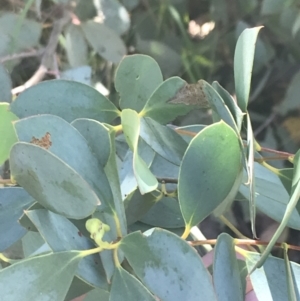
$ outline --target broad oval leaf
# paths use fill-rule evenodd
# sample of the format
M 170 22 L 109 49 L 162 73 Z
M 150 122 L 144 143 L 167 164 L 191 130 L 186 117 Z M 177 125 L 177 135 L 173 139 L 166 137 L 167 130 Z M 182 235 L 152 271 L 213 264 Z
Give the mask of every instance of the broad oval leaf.
M 192 227 L 196 225 L 206 217 L 224 201 L 230 192 L 241 170 L 241 153 L 238 136 L 235 133 L 228 125 L 222 121 L 207 127 L 195 136 L 189 145 L 182 161 L 179 174 L 178 193 L 179 201 L 181 209 L 186 225 Z
M 21 226 L 18 222 L 18 220 L 22 215 L 24 210 L 31 206 L 34 201 L 30 195 L 22 188 L 18 187 L 2 187 L 0 190 L 0 230 L 0 253 L 6 249 L 21 238 L 26 233 L 26 229 Z
M 105 25 L 91 20 L 84 23 L 81 23 L 81 27 L 83 30 L 86 38 L 94 50 L 101 56 L 105 59 L 114 63 L 119 63 L 123 57 L 126 53 L 126 48 L 124 43 L 120 37 L 111 29 Z
M 71 125 L 57 116 L 51 115 L 38 115 L 22 119 L 14 123 L 18 137 L 20 141 L 28 142 L 42 146 L 61 159 L 78 173 L 88 183 L 99 198 L 103 205 L 113 207 L 112 200 L 112 194 L 108 180 L 101 165 L 99 165 L 87 142 L 81 134 Z
M 6 301 L 12 301 L 19 300 L 21 295 L 24 301 L 36 300 L 43 301 L 53 300 L 62 301 L 64 300 L 70 286 L 79 262 L 83 256 L 77 251 L 69 251 L 67 252 L 53 253 L 23 260 L 4 269 L 0 270 L 0 289 L 2 297 L 4 297 Z
M 156 61 L 148 56 L 137 54 L 136 55 L 126 56 L 120 63 L 116 71 L 115 80 L 115 87 L 120 96 L 120 107 L 123 109 L 129 108 L 137 111 L 138 112 L 142 110 L 150 96 L 163 81 L 161 71 Z
M 10 106 L 12 112 L 21 118 L 39 114 L 51 114 L 59 116 L 69 122 L 70 122 L 78 118 L 89 118 L 104 122 L 109 122 L 118 117 L 119 113 L 118 109 L 105 97 L 96 90 L 89 86 L 81 83 L 64 80 L 52 80 L 40 83 L 26 90 L 17 97 Z
M 85 180 L 74 170 L 57 157 L 41 147 L 22 142 L 15 144 L 11 151 L 10 159 L 11 175 L 31 196 L 45 207 L 50 210 L 70 218 L 79 219 L 84 218 L 92 213 L 100 203 L 99 199 Z
M 234 74 L 236 95 L 238 104 L 242 112 L 246 112 L 247 108 L 250 91 L 251 80 L 255 48 L 257 37 L 259 30 L 263 27 L 254 27 L 256 28 L 245 29 L 240 36 L 237 42 L 235 51 L 234 60 Z
M 121 119 L 123 131 L 127 142 L 130 148 L 133 152 L 133 168 L 134 172 L 141 194 L 144 194 L 152 191 L 156 189 L 158 185 L 157 179 L 155 177 L 151 172 L 145 162 L 140 156 L 138 152 L 138 145 L 140 129 L 140 118 L 137 113 L 137 112 L 130 109 L 126 109 L 122 111 Z
M 236 257 L 235 249 L 233 240 L 227 233 L 223 233 L 218 237 L 216 246 L 214 250 L 214 254 L 213 277 L 215 290 L 219 301 L 244 301 L 244 296 L 243 287 L 241 282 L 239 269 L 238 264 Z
M 146 301 L 153 301 L 157 300 L 149 291 L 142 283 L 129 273 L 121 267 L 116 269 L 113 278 L 112 285 L 110 295 L 110 301 L 118 301 L 122 300 L 139 301 L 141 300 Z
M 13 114 L 13 113 L 9 111 L 9 104 L 7 103 L 0 103 L 0 135 L 1 139 L 0 148 L 0 166 L 8 159 L 10 150 L 12 146 L 17 140 L 16 134 L 14 130 L 12 122 L 18 119 L 18 117 Z
M 186 242 L 176 235 L 168 231 L 160 229 L 155 229 L 150 236 L 145 237 L 139 232 L 132 233 L 122 239 L 120 248 L 124 253 L 130 265 L 136 274 L 150 291 L 160 299 L 166 301 L 183 301 L 208 300 L 212 301 L 217 300 L 210 277 L 199 256 L 195 250 Z

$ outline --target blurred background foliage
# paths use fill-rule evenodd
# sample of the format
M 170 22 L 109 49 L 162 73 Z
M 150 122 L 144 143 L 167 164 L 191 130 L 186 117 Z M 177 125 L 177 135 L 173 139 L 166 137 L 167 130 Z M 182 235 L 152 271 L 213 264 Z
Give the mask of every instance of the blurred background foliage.
M 256 138 L 261 145 L 266 147 L 294 153 L 300 148 L 300 1 L 294 0 L 118 0 L 0 0 L 0 81 L 1 101 L 9 102 L 22 90 L 41 80 L 57 78 L 71 79 L 91 85 L 114 101 L 117 97 L 114 87 L 114 74 L 119 62 L 125 54 L 143 53 L 152 56 L 160 65 L 164 78 L 178 76 L 193 84 L 201 79 L 211 82 L 216 80 L 234 96 L 233 62 L 234 51 L 238 36 L 246 27 L 264 26 L 259 35 L 256 49 L 249 109 Z M 179 125 L 211 123 L 210 111 L 198 110 L 174 122 Z M 232 209 L 237 223 L 244 233 L 250 235 L 247 231 L 247 215 L 241 201 Z M 266 217 L 258 221 L 260 236 L 266 239 L 275 231 L 265 226 L 271 223 Z M 215 227 L 206 227 L 208 238 L 213 238 L 219 225 Z M 287 167 L 283 161 L 275 161 L 270 163 L 279 168 Z M 290 243 L 300 240 L 299 234 L 294 231 Z M 36 78 L 38 71 L 42 71 L 42 76 Z

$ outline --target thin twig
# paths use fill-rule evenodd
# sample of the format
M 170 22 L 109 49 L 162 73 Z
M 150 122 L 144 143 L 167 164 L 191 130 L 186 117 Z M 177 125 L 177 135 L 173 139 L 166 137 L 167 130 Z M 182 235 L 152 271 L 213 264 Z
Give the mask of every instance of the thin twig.
M 11 55 L 3 56 L 5 57 L 0 57 L 0 63 L 3 63 L 12 60 L 25 58 L 32 57 L 40 56 L 44 53 L 45 49 L 43 48 L 41 49 L 37 49 L 39 50 L 33 49 L 31 50 L 26 52 L 16 53 Z
M 41 81 L 47 73 L 48 69 L 52 68 L 53 62 L 53 58 L 56 50 L 60 35 L 65 25 L 68 24 L 71 19 L 71 13 L 65 8 L 63 12 L 63 17 L 59 19 L 54 21 L 52 31 L 50 35 L 48 43 L 42 56 L 41 63 L 39 67 L 32 77 L 24 84 L 16 88 L 12 89 L 12 94 L 15 95 L 22 92 L 26 89 L 36 84 Z

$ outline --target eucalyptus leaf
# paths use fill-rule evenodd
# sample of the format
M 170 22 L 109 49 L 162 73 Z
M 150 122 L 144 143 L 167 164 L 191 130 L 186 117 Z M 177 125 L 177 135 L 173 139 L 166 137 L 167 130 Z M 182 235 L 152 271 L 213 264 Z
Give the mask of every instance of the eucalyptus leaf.
M 21 216 L 23 214 L 23 210 L 27 209 L 34 201 L 30 195 L 22 188 L 18 187 L 2 187 L 0 190 L 0 229 L 1 227 L 0 236 L 0 253 L 6 249 L 21 238 L 26 234 L 27 230 L 21 226 L 18 222 L 18 220 Z
M 111 29 L 105 25 L 91 20 L 84 23 L 81 23 L 81 27 L 84 32 L 85 36 L 89 43 L 96 52 L 105 59 L 114 63 L 119 63 L 124 55 L 126 54 L 126 48 L 121 38 Z
M 244 293 L 240 277 L 240 273 L 238 263 L 236 258 L 235 247 L 233 239 L 226 233 L 223 233 L 218 237 L 216 246 L 214 250 L 214 257 L 213 274 L 214 286 L 216 290 L 216 294 L 219 301 L 225 301 L 229 300 L 236 301 L 244 301 Z
M 251 80 L 253 64 L 255 48 L 257 37 L 259 30 L 263 27 L 256 27 L 249 29 L 245 29 L 240 36 L 237 42 L 235 51 L 234 60 L 234 71 L 235 85 L 237 101 L 238 105 L 242 111 L 242 112 L 246 112 L 247 108 L 250 91 Z
M 110 296 L 110 301 L 129 300 L 134 301 L 138 301 L 142 300 L 147 301 L 153 301 L 158 300 L 154 298 L 154 297 L 146 287 L 137 279 L 121 267 L 119 267 L 115 272 L 112 283 L 111 291 Z
M 61 159 L 83 177 L 97 195 L 103 205 L 114 207 L 111 205 L 112 199 L 112 193 L 106 176 L 103 169 L 98 163 L 87 142 L 81 134 L 71 125 L 57 116 L 51 115 L 38 115 L 22 119 L 14 124 L 18 137 L 20 141 L 28 142 L 42 146 Z
M 239 138 L 231 128 L 222 121 L 208 126 L 194 137 L 186 151 L 180 168 L 178 188 L 178 196 L 181 209 L 186 225 L 191 228 L 199 223 L 223 202 L 231 191 L 238 176 L 242 168 L 241 157 L 241 152 L 239 144 Z M 218 182 L 218 188 L 214 187 Z
M 177 117 L 186 114 L 193 109 L 193 106 L 188 106 L 184 101 L 186 95 L 182 95 L 181 91 L 186 87 L 187 83 L 179 77 L 172 77 L 160 84 L 148 100 L 140 114 L 144 117 L 149 117 L 158 122 L 164 124 L 173 120 Z M 182 102 L 175 103 L 171 103 L 172 99 L 177 98 L 179 94 L 182 99 Z
M 0 103 L 2 102 L 6 102 L 10 103 L 12 99 L 11 88 L 12 90 L 12 84 L 11 79 L 7 71 L 1 63 L 0 65 Z
M 64 80 L 53 80 L 42 82 L 26 90 L 15 99 L 10 106 L 12 112 L 21 118 L 39 114 L 51 114 L 59 116 L 69 122 L 70 122 L 78 118 L 89 118 L 104 122 L 109 122 L 116 118 L 119 114 L 118 109 L 105 97 L 96 90 L 91 87 L 81 83 Z
M 160 124 L 154 120 L 150 118 L 145 117 L 140 119 L 140 135 L 143 140 L 157 153 L 164 158 L 175 164 L 179 166 L 181 162 L 183 156 L 187 147 L 187 143 L 173 130 L 166 126 Z
M 183 240 L 177 236 L 165 230 L 155 229 L 150 236 L 146 237 L 137 232 L 132 233 L 122 239 L 120 247 L 134 271 L 148 289 L 160 299 L 167 301 L 172 301 L 217 300 L 210 277 L 199 256 L 195 250 Z
M 41 147 L 26 143 L 22 142 L 15 144 L 12 149 L 10 157 L 11 171 L 12 176 L 29 194 L 46 208 L 70 218 L 79 219 L 86 217 L 92 213 L 100 202 L 97 196 L 91 189 L 87 182 L 74 170 L 67 165 L 57 157 Z
M 9 111 L 9 104 L 7 103 L 0 103 L 0 135 L 1 139 L 0 150 L 0 166 L 8 159 L 10 150 L 12 146 L 17 140 L 16 134 L 14 130 L 12 122 L 18 119 L 16 115 Z
M 54 253 L 26 259 L 8 267 L 0 270 L 0 288 L 2 296 L 5 296 L 5 301 L 13 301 L 18 300 L 22 295 L 22 300 L 27 301 L 34 300 L 38 300 L 42 301 L 51 300 L 63 301 L 66 295 L 79 263 L 82 257 L 81 253 L 77 251 L 70 251 L 66 252 Z M 16 280 L 18 284 L 16 287 Z
M 148 167 L 144 160 L 139 156 L 138 151 L 138 144 L 140 129 L 140 118 L 136 112 L 130 109 L 124 109 L 122 112 L 121 118 L 123 130 L 128 144 L 133 152 L 133 168 L 134 172 L 141 194 L 144 194 L 155 190 L 158 184 L 157 180 L 151 172 Z
M 78 229 L 66 218 L 57 214 L 51 212 L 45 209 L 40 209 L 38 210 L 31 210 L 26 212 L 26 214 L 36 227 L 47 243 L 54 252 L 58 252 L 76 250 L 85 250 L 92 249 L 94 246 L 90 240 L 82 235 Z M 90 289 L 97 287 L 104 289 L 108 289 L 108 286 L 102 265 L 99 257 L 96 254 L 83 258 L 79 264 L 76 274 L 80 279 L 82 279 L 90 285 Z
M 120 96 L 120 106 L 122 109 L 129 108 L 137 111 L 137 112 L 141 111 L 152 94 L 155 90 L 163 81 L 161 72 L 157 62 L 150 57 L 143 55 L 134 55 L 123 58 L 116 71 L 115 80 L 115 87 Z
M 85 65 L 87 65 L 88 47 L 83 33 L 79 25 L 70 24 L 65 30 L 64 32 L 66 40 L 66 51 L 69 63 L 73 68 Z

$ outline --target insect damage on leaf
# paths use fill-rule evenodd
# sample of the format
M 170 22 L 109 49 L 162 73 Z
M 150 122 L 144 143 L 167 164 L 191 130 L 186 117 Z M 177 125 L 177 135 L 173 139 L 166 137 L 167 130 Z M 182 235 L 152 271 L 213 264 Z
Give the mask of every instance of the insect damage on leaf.
M 39 139 L 33 136 L 31 141 L 29 142 L 31 143 L 39 146 L 45 149 L 49 149 L 50 148 L 52 144 L 51 139 L 50 141 L 51 136 L 49 132 L 48 132 L 40 139 Z
M 194 84 L 187 84 L 178 91 L 175 96 L 168 101 L 169 103 L 178 104 L 183 104 L 197 106 L 203 108 L 210 108 L 209 103 L 203 91 L 203 83 L 201 80 Z

